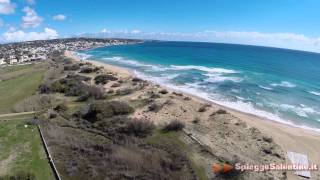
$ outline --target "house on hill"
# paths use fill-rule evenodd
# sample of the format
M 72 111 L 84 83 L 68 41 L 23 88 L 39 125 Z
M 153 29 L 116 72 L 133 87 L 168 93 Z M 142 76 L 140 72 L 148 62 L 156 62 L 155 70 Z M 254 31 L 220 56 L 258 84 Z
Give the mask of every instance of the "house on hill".
M 3 56 L 0 56 L 0 65 L 2 65 L 6 64 L 5 60 Z

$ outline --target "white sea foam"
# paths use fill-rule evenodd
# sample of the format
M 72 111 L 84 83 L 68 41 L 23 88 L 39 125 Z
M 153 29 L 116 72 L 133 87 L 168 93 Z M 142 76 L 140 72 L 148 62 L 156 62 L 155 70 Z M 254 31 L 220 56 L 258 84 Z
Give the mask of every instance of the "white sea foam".
M 301 104 L 298 106 L 296 106 L 288 104 L 281 104 L 269 103 L 269 105 L 273 107 L 282 111 L 290 111 L 301 117 L 309 118 L 309 115 L 316 114 L 320 114 L 320 113 L 315 110 L 314 108 L 306 106 L 307 105 Z
M 209 78 L 205 79 L 206 82 L 209 82 L 214 83 L 226 81 L 240 82 L 244 79 L 237 77 L 223 76 L 222 74 L 217 74 L 211 73 L 207 74 L 203 74 Z
M 312 91 L 308 91 L 309 93 L 317 96 L 320 96 L 320 92 Z
M 261 88 L 267 90 L 273 90 L 273 88 L 260 85 L 258 86 Z
M 148 76 L 140 72 L 136 71 L 135 70 L 135 74 L 139 77 L 143 79 L 151 81 L 174 90 L 194 95 L 217 104 L 224 106 L 246 113 L 254 115 L 274 121 L 278 122 L 295 127 L 303 128 L 304 129 L 314 131 L 320 133 L 320 129 L 308 127 L 307 125 L 295 125 L 292 121 L 288 120 L 282 118 L 276 114 L 255 108 L 252 103 L 248 102 L 243 102 L 241 99 L 237 101 L 230 101 L 224 98 L 220 94 L 207 93 L 203 90 L 199 90 L 199 86 L 197 83 L 193 83 L 184 85 L 175 85 L 169 82 L 169 80 L 165 78 Z M 302 113 L 311 113 L 315 112 L 314 109 L 307 107 L 303 107 L 300 115 L 306 115 Z M 290 109 L 294 107 L 286 105 L 282 105 L 282 108 L 288 108 Z
M 271 86 L 277 87 L 278 86 L 292 88 L 296 87 L 296 85 L 290 82 L 286 81 L 281 81 L 281 83 L 272 83 Z
M 122 58 L 124 57 L 115 56 L 113 57 L 104 58 L 102 59 L 109 61 L 113 61 L 121 64 L 137 67 L 142 67 L 147 68 L 146 71 L 165 71 L 165 68 L 164 68 L 159 65 L 155 65 L 142 63 L 138 61 L 128 59 Z
M 188 65 L 184 66 L 170 65 L 170 68 L 168 69 L 175 70 L 198 70 L 210 73 L 228 74 L 239 73 L 238 71 L 228 69 L 220 68 L 210 67 L 200 66 Z

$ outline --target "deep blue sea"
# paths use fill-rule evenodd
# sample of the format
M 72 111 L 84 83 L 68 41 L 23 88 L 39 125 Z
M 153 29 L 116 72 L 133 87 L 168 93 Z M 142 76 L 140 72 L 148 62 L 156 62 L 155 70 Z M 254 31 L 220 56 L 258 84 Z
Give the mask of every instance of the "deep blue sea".
M 173 42 L 152 41 L 139 44 L 104 47 L 80 52 L 79 53 L 83 57 L 89 57 L 91 59 L 128 68 L 141 78 L 152 81 L 159 84 L 198 96 L 219 104 L 241 111 L 284 123 L 320 131 L 320 54 L 298 51 L 274 48 L 230 44 L 187 42 Z

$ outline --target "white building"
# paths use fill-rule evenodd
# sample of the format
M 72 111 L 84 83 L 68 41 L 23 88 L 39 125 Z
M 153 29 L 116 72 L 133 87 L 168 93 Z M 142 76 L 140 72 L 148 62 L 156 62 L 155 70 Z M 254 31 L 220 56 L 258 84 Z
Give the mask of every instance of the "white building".
M 0 58 L 0 65 L 6 64 L 5 59 L 4 58 Z
M 17 64 L 18 62 L 19 61 L 15 58 L 11 59 L 9 59 L 10 64 Z

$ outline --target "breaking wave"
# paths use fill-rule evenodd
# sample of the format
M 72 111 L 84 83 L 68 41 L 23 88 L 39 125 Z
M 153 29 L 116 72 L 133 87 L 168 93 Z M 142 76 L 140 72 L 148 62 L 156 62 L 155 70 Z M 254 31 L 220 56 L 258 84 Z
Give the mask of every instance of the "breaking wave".
M 320 96 L 320 92 L 312 91 L 308 91 L 309 93 L 317 96 Z
M 210 67 L 200 66 L 188 65 L 184 66 L 170 65 L 171 68 L 169 69 L 176 70 L 199 70 L 205 72 L 212 73 L 227 74 L 240 73 L 237 71 L 228 69 L 220 68 Z
M 273 88 L 260 85 L 258 86 L 261 88 L 267 90 L 273 90 Z
M 290 82 L 286 81 L 281 81 L 281 83 L 272 83 L 271 86 L 276 87 L 278 86 L 283 87 L 293 88 L 297 86 L 296 85 Z

